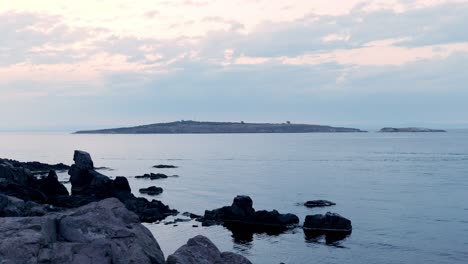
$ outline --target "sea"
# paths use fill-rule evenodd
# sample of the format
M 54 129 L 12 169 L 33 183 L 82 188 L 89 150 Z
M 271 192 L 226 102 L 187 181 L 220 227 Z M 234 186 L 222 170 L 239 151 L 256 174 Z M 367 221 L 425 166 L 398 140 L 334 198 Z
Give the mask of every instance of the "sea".
M 77 149 L 91 153 L 96 167 L 109 167 L 99 172 L 111 176 L 127 176 L 134 195 L 159 200 L 180 211 L 201 214 L 205 211 L 231 204 L 236 195 L 250 195 L 256 210 L 277 210 L 281 213 L 295 213 L 303 223 L 305 216 L 330 212 L 337 213 L 351 220 L 353 228 L 352 234 L 343 240 L 327 244 L 323 237 L 308 238 L 300 227 L 280 234 L 271 235 L 262 233 L 240 238 L 222 226 L 203 227 L 194 221 L 165 224 L 174 217 L 160 223 L 145 224 L 153 233 L 166 257 L 192 237 L 200 234 L 208 237 L 223 251 L 231 251 L 244 255 L 254 263 L 277 264 L 314 263 L 323 264 L 404 263 L 447 264 L 468 263 L 468 130 L 458 130 L 445 133 L 375 133 L 243 134 L 123 135 L 79 135 L 67 133 L 0 133 L 0 157 L 26 161 L 73 164 L 73 151 Z M 335 202 L 336 206 L 321 208 L 307 208 L 302 205 L 307 200 L 324 199 Z M 133 178 L 149 172 L 180 176 L 154 181 Z M 153 197 L 139 194 L 138 189 L 154 185 L 165 189 L 161 195 Z M 156 169 L 151 167 L 160 164 L 176 165 L 176 169 Z M 60 173 L 61 180 L 67 180 L 68 174 Z M 180 215 L 174 218 L 187 218 Z

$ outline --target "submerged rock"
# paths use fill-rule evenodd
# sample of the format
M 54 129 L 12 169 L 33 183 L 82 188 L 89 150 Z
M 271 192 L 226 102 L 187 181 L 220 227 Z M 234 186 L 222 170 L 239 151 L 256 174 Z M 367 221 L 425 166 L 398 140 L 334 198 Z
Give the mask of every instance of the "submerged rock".
M 252 264 L 248 259 L 238 254 L 230 252 L 225 252 L 221 253 L 217 247 L 207 238 L 200 235 L 195 237 L 188 240 L 187 244 L 178 249 L 174 254 L 168 256 L 166 264 Z
M 171 165 L 159 164 L 161 165 L 154 165 L 153 168 L 163 169 L 166 168 L 178 168 L 177 166 Z
M 309 207 L 323 207 L 336 205 L 336 203 L 330 201 L 324 200 L 311 200 L 313 201 L 308 201 L 304 203 L 304 206 Z
M 152 195 L 158 195 L 162 193 L 163 191 L 163 189 L 161 187 L 151 186 L 152 187 L 144 188 L 139 189 L 139 192 L 143 194 Z
M 169 177 L 170 176 L 160 173 L 149 173 L 151 174 L 146 174 L 139 176 L 135 176 L 135 178 L 140 179 L 148 179 L 152 180 L 165 179 Z
M 156 240 L 148 229 L 139 223 L 138 218 L 135 214 L 127 210 L 121 202 L 114 198 L 110 198 L 78 208 L 58 213 L 52 213 L 42 217 L 0 218 L 0 260 L 4 263 L 48 263 L 97 264 L 106 263 L 127 264 L 134 263 L 161 264 L 165 263 L 163 254 Z

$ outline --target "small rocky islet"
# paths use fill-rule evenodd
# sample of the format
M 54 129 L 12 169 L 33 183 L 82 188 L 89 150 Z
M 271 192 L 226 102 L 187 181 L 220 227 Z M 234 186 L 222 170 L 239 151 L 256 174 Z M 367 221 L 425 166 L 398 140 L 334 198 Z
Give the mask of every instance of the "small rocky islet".
M 307 239 L 313 239 L 324 235 L 327 243 L 333 243 L 349 236 L 352 230 L 351 221 L 337 214 L 331 213 L 311 215 L 306 216 L 303 227 L 299 225 L 299 217 L 293 214 L 254 209 L 252 200 L 249 196 L 241 195 L 235 197 L 231 205 L 212 210 L 206 210 L 202 216 L 187 212 L 183 213 L 188 219 L 177 218 L 172 221 L 160 222 L 167 217 L 179 215 L 177 211 L 157 200 L 151 200 L 133 195 L 127 178 L 120 176 L 113 179 L 98 172 L 89 153 L 77 150 L 74 154 L 74 164 L 70 166 L 63 164 L 52 165 L 36 162 L 22 162 L 0 158 L 0 259 L 5 263 L 168 263 L 177 264 L 214 263 L 239 264 L 251 262 L 243 256 L 228 252 L 221 253 L 208 238 L 201 236 L 194 237 L 165 260 L 158 243 L 149 230 L 144 227 L 140 222 L 153 222 L 175 225 L 180 222 L 189 222 L 193 219 L 205 226 L 222 225 L 231 231 L 235 240 L 251 240 L 254 233 L 278 234 L 291 229 L 302 228 Z M 71 194 L 58 179 L 56 172 L 67 170 L 70 176 Z M 157 195 L 163 192 L 161 187 L 151 186 L 139 190 L 142 194 Z M 304 202 L 304 206 L 332 206 L 333 202 L 322 200 Z M 171 176 L 151 173 L 135 178 L 152 179 L 165 179 Z

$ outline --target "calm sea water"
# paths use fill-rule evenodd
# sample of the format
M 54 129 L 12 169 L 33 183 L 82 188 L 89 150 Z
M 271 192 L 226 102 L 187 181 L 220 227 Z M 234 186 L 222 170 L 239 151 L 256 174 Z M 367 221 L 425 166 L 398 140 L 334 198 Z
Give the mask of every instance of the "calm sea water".
M 102 172 L 111 176 L 128 176 L 135 195 L 139 188 L 156 185 L 164 188 L 164 193 L 157 198 L 182 212 L 187 211 L 202 214 L 205 209 L 212 209 L 231 204 L 233 197 L 239 194 L 251 195 L 256 209 L 276 209 L 283 213 L 295 213 L 303 220 L 306 215 L 330 211 L 338 213 L 353 221 L 353 234 L 335 246 L 326 245 L 322 239 L 307 241 L 300 228 L 277 236 L 255 235 L 251 241 L 235 242 L 230 231 L 220 227 L 193 227 L 194 222 L 180 223 L 176 226 L 159 224 L 147 224 L 156 237 L 166 256 L 173 252 L 189 238 L 199 234 L 206 235 L 224 251 L 235 251 L 248 257 L 255 263 L 409 263 L 468 263 L 468 132 L 459 131 L 450 133 L 394 134 L 364 133 L 360 134 L 261 134 L 239 135 L 104 135 L 38 134 L 22 134 L 6 133 L 0 134 L 0 156 L 25 161 L 34 160 L 51 163 L 63 162 L 71 165 L 74 148 L 85 150 L 92 154 L 96 166 L 106 166 L 114 170 Z M 327 199 L 336 202 L 336 206 L 323 209 L 309 209 L 295 204 L 313 199 Z M 181 176 L 158 181 L 136 180 L 133 176 L 149 172 L 161 172 Z M 150 168 L 157 164 L 172 164 L 180 167 L 176 169 L 159 170 Z

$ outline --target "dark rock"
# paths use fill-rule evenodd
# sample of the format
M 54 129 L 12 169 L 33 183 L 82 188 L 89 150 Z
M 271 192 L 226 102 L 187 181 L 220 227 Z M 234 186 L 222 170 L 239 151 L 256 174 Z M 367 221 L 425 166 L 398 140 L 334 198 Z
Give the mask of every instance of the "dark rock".
M 49 172 L 48 176 L 44 178 L 39 180 L 38 183 L 39 190 L 47 196 L 50 197 L 64 195 L 66 196 L 70 194 L 69 193 L 65 186 L 58 181 L 57 173 L 53 170 Z
M 345 218 L 338 214 L 328 212 L 324 215 L 320 214 L 306 216 L 305 221 L 303 227 L 306 237 L 311 238 L 323 235 L 325 235 L 327 243 L 332 243 L 343 239 L 350 235 L 352 231 L 352 226 L 351 221 Z
M 93 163 L 91 157 L 88 153 L 78 150 L 75 154 L 75 159 L 82 163 L 80 164 L 75 164 L 71 166 L 69 173 L 71 177 L 72 191 L 73 196 L 78 195 L 81 201 L 85 202 L 88 201 L 98 200 L 111 197 L 115 197 L 125 204 L 126 207 L 137 214 L 142 222 L 152 222 L 164 219 L 166 216 L 176 214 L 178 210 L 173 210 L 159 201 L 155 200 L 149 201 L 144 198 L 137 198 L 132 193 L 128 181 L 125 177 L 117 177 L 113 180 L 106 176 L 97 172 L 93 169 L 89 169 Z M 65 204 L 70 204 L 69 198 Z
M 48 205 L 42 205 L 29 201 L 24 201 L 15 197 L 12 197 L 0 194 L 0 217 L 14 217 L 37 216 L 42 216 L 49 212 L 53 212 L 57 210 Z
M 172 221 L 164 222 L 164 225 L 177 224 L 175 223 L 186 222 L 190 222 L 191 220 L 192 219 L 187 219 L 177 218 Z
M 116 198 L 111 198 L 96 203 L 92 203 L 82 207 L 59 213 L 52 213 L 42 217 L 0 218 L 0 259 L 2 263 L 66 263 L 79 264 L 83 263 L 94 264 L 108 263 L 125 264 L 135 263 L 160 264 L 165 263 L 163 254 L 157 242 L 148 229 L 139 223 L 138 218 L 135 214 L 130 212 Z
M 330 201 L 324 200 L 311 200 L 313 201 L 308 201 L 304 203 L 304 206 L 309 207 L 323 207 L 336 205 L 336 203 Z
M 28 201 L 34 201 L 40 203 L 48 203 L 52 196 L 61 195 L 68 195 L 68 191 L 66 189 L 58 180 L 55 171 L 50 171 L 48 176 L 43 178 L 37 178 L 27 169 L 23 167 L 16 167 L 7 162 L 3 162 L 0 166 L 0 192 L 6 195 L 13 196 Z M 20 164 L 19 162 L 14 164 Z
M 277 210 L 269 211 L 255 211 L 253 207 L 253 203 L 251 198 L 247 196 L 237 196 L 234 200 L 232 205 L 213 210 L 206 210 L 204 216 L 196 220 L 202 222 L 202 226 L 207 226 L 223 224 L 225 226 L 234 233 L 249 233 L 247 234 L 240 234 L 241 237 L 249 237 L 254 233 L 278 234 L 299 223 L 299 218 L 292 214 L 280 214 Z
M 75 163 L 75 166 L 82 170 L 90 170 L 94 169 L 94 164 L 89 153 L 84 151 L 76 150 L 75 150 L 73 159 Z
M 152 167 L 155 168 L 162 169 L 167 168 L 178 168 L 178 167 L 173 165 L 169 165 L 159 164 L 161 165 L 156 165 Z
M 351 221 L 345 218 L 340 215 L 335 213 L 328 212 L 324 215 L 320 214 L 306 216 L 304 224 L 304 228 L 313 230 L 334 231 L 351 231 L 352 229 Z
M 162 193 L 163 191 L 164 190 L 160 187 L 152 186 L 151 187 L 139 189 L 139 192 L 143 194 L 152 195 L 158 195 Z
M 48 172 L 51 170 L 60 171 L 64 171 L 69 169 L 69 166 L 62 163 L 54 164 L 48 164 L 35 161 L 31 162 L 22 162 L 14 160 L 8 159 L 0 159 L 0 164 L 4 164 L 8 163 L 9 164 L 13 167 L 20 167 L 28 170 L 33 174 L 43 174 Z
M 55 171 L 51 171 L 47 177 L 39 178 L 35 178 L 29 170 L 22 167 L 15 167 L 10 163 L 3 161 L 0 164 L 0 193 L 22 199 L 26 201 L 32 201 L 43 204 L 46 203 L 61 208 L 74 208 L 104 199 L 114 197 L 123 202 L 128 209 L 136 213 L 140 216 L 141 221 L 150 222 L 161 220 L 170 215 L 176 214 L 178 210 L 173 210 L 159 201 L 149 201 L 143 198 L 137 198 L 132 194 L 128 181 L 125 177 L 117 177 L 113 180 L 106 176 L 97 172 L 93 168 L 93 162 L 89 153 L 82 151 L 75 151 L 74 157 L 75 163 L 69 169 L 70 180 L 72 187 L 72 196 L 68 195 L 68 190 L 58 180 Z
M 192 219 L 196 219 L 201 217 L 202 216 L 193 213 L 187 212 L 182 213 L 183 216 L 186 216 L 191 218 Z
M 174 209 L 170 209 L 169 206 L 165 205 L 161 202 L 157 200 L 148 201 L 147 199 L 139 197 L 137 198 L 127 199 L 123 201 L 126 207 L 137 214 L 142 222 L 154 222 L 162 220 L 171 215 L 175 215 L 179 212 Z
M 135 176 L 135 178 L 142 179 L 148 179 L 152 180 L 165 179 L 169 177 L 169 176 L 166 175 L 161 173 L 151 173 L 149 174 L 145 174 L 141 176 Z
M 289 226 L 294 225 L 299 223 L 299 219 L 296 215 L 292 214 L 280 214 L 277 210 L 269 211 L 261 210 L 263 211 L 256 211 L 255 214 L 255 222 L 258 226 L 258 224 L 262 225 L 281 226 Z
M 167 259 L 167 264 L 252 264 L 249 260 L 244 257 L 240 255 L 228 252 L 221 253 L 217 247 L 207 238 L 199 235 L 195 237 L 188 240 L 187 244 L 178 249 L 174 254 L 170 255 Z
M 115 178 L 112 184 L 113 184 L 114 193 L 115 192 L 126 192 L 130 193 L 131 191 L 131 189 L 127 178 L 120 176 L 119 176 Z

